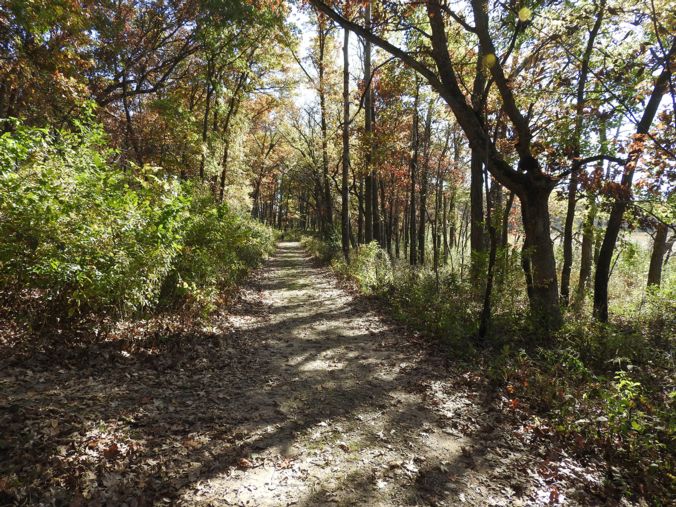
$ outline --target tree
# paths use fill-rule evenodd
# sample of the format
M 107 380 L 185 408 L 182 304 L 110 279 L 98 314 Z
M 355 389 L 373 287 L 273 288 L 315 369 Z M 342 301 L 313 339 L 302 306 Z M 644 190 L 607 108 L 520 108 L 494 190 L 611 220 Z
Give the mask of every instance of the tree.
M 475 24 L 472 28 L 465 21 L 461 22 L 476 35 L 486 55 L 485 61 L 498 90 L 502 108 L 511 122 L 517 136 L 518 169 L 513 168 L 492 142 L 484 124 L 467 101 L 460 84 L 449 48 L 444 12 L 459 18 L 446 8 L 437 0 L 426 2 L 426 12 L 431 30 L 429 51 L 437 70 L 430 68 L 427 63 L 392 44 L 372 31 L 348 19 L 320 0 L 311 0 L 312 4 L 342 26 L 363 37 L 399 59 L 419 73 L 450 107 L 467 138 L 472 149 L 477 151 L 493 176 L 502 184 L 515 193 L 521 201 L 522 217 L 526 236 L 527 260 L 532 270 L 532 284 L 530 292 L 530 301 L 533 317 L 546 328 L 557 328 L 562 321 L 558 300 L 558 289 L 554 253 L 549 231 L 550 225 L 548 199 L 557 182 L 555 178 L 544 172 L 532 149 L 532 132 L 527 119 L 520 110 L 489 31 L 488 21 L 482 0 L 472 0 L 471 5 Z
M 567 305 L 569 300 L 571 270 L 573 262 L 573 229 L 579 179 L 579 161 L 581 154 L 581 138 L 583 130 L 584 112 L 586 100 L 585 90 L 589 73 L 590 61 L 595 41 L 601 27 L 605 11 L 606 1 L 602 0 L 599 4 L 594 24 L 589 33 L 586 46 L 583 54 L 577 83 L 574 126 L 571 142 L 571 172 L 568 190 L 567 210 L 565 219 L 563 243 L 563 258 L 561 276 L 561 298 L 562 304 Z
M 654 86 L 637 127 L 636 132 L 628 149 L 628 155 L 623 170 L 619 193 L 613 202 L 596 267 L 594 283 L 594 316 L 603 323 L 608 321 L 608 282 L 612 257 L 620 230 L 624 213 L 628 205 L 634 175 L 641 156 L 644 151 L 650 128 L 656 115 L 663 96 L 668 91 L 671 77 L 670 60 L 676 52 L 676 37 L 674 37 L 670 49 L 663 62 L 664 67 L 655 82 Z
M 343 151 L 342 156 L 341 193 L 342 199 L 341 209 L 342 245 L 343 254 L 346 260 L 349 261 L 350 237 L 349 189 L 350 143 L 349 135 L 350 121 L 349 72 L 349 30 L 344 30 L 343 51 L 343 104 L 342 147 Z

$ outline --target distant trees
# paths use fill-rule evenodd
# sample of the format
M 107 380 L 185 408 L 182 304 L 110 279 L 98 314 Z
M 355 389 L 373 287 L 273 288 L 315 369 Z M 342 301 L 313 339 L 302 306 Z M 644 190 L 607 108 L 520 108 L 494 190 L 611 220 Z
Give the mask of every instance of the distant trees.
M 34 125 L 66 125 L 80 113 L 88 100 L 97 105 L 99 116 L 124 161 L 139 165 L 154 164 L 187 178 L 195 175 L 213 181 L 214 192 L 223 197 L 233 145 L 232 131 L 241 104 L 273 69 L 279 69 L 284 61 L 279 52 L 282 47 L 273 37 L 267 52 L 257 52 L 259 37 L 277 32 L 280 41 L 285 37 L 284 8 L 259 4 L 255 19 L 251 16 L 255 7 L 248 2 L 191 1 L 137 2 L 124 0 L 119 2 L 60 3 L 58 8 L 51 9 L 36 3 L 7 1 L 0 8 L 0 39 L 4 60 L 0 73 L 0 117 L 17 116 Z
M 471 216 L 473 253 L 480 259 L 486 235 L 481 185 L 483 163 L 493 179 L 492 184 L 503 186 L 519 198 L 524 233 L 523 260 L 532 314 L 541 325 L 554 329 L 562 323 L 559 296 L 565 304 L 569 299 L 573 228 L 579 175 L 587 163 L 597 160 L 621 160 L 589 143 L 582 143 L 583 132 L 588 130 L 587 104 L 613 103 L 628 118 L 635 118 L 643 106 L 626 93 L 632 87 L 644 87 L 648 82 L 640 64 L 620 60 L 620 54 L 632 51 L 646 63 L 663 69 L 638 123 L 637 134 L 646 135 L 671 76 L 673 38 L 648 7 L 643 9 L 639 17 L 631 19 L 630 11 L 609 3 L 550 7 L 557 17 L 589 26 L 584 38 L 572 36 L 558 25 L 547 25 L 546 17 L 538 18 L 539 10 L 547 7 L 527 8 L 494 7 L 484 0 L 474 0 L 455 6 L 432 0 L 420 6 L 375 6 L 376 22 L 371 26 L 370 3 L 365 6 L 365 22 L 322 0 L 310 0 L 311 4 L 343 27 L 363 38 L 367 49 L 372 43 L 416 71 L 447 104 L 464 133 L 472 152 Z M 418 252 L 410 251 L 410 263 L 417 263 L 424 250 L 427 179 L 424 149 L 427 122 L 421 133 L 417 127 L 412 135 L 408 216 L 411 244 L 418 235 Z M 615 199 L 604 241 L 599 253 L 595 281 L 595 305 L 597 318 L 606 320 L 608 268 L 631 183 L 631 177 L 641 153 L 635 140 L 622 163 L 626 171 L 621 183 L 626 197 Z M 569 178 L 567 218 L 564 225 L 562 291 L 559 295 L 553 243 L 550 234 L 550 194 L 563 178 Z M 646 39 L 628 33 L 622 45 L 613 40 L 613 30 L 602 28 L 623 22 L 642 24 Z M 565 113 L 566 105 L 551 95 L 555 87 L 574 99 L 574 116 Z M 409 35 L 406 49 L 388 41 L 389 30 L 402 30 Z M 374 211 L 368 200 L 372 182 L 366 181 L 366 241 L 370 239 L 369 215 Z M 475 55 L 476 71 L 472 76 L 466 71 L 466 54 Z M 567 60 L 572 63 L 563 73 L 554 72 L 555 61 Z M 423 165 L 417 160 L 420 137 L 423 142 Z M 604 47 L 603 57 L 597 57 L 594 49 L 597 44 Z M 622 83 L 615 77 L 624 72 L 632 78 Z M 664 51 L 648 52 L 648 47 L 658 44 Z M 594 91 L 593 99 L 587 98 L 587 85 Z M 412 197 L 416 191 L 420 192 L 421 202 Z
M 8 0 L 0 8 L 0 116 L 18 116 L 28 125 L 70 128 L 82 112 L 94 109 L 115 150 L 110 156 L 131 171 L 140 166 L 160 166 L 163 173 L 208 188 L 212 195 L 271 225 L 316 230 L 348 259 L 352 247 L 376 241 L 394 263 L 403 258 L 415 269 L 433 267 L 437 285 L 442 283 L 443 265 L 458 266 L 460 279 L 469 280 L 472 303 L 483 303 L 486 327 L 491 317 L 491 298 L 502 297 L 512 265 L 520 269 L 534 322 L 542 329 L 557 329 L 565 311 L 579 311 L 592 284 L 596 317 L 608 319 L 608 282 L 628 216 L 655 237 L 647 285 L 657 285 L 673 239 L 674 135 L 674 36 L 664 15 L 665 1 L 623 3 L 615 0 L 563 3 L 507 4 L 486 0 L 410 3 L 309 0 L 292 6 L 264 0 L 135 2 L 124 0 L 45 9 L 31 3 Z M 300 38 L 290 19 L 304 18 L 306 37 Z

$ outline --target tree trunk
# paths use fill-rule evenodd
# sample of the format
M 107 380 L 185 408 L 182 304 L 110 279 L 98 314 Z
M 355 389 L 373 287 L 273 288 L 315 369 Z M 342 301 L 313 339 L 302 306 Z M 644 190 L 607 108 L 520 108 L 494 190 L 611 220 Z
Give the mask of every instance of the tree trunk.
M 395 197 L 394 219 L 393 228 L 394 238 L 395 256 L 398 260 L 400 257 L 400 227 L 399 225 L 400 217 L 398 193 Z
M 426 224 L 428 216 L 427 209 L 427 202 L 428 180 L 431 143 L 431 129 L 433 106 L 433 101 L 430 101 L 426 114 L 424 131 L 423 136 L 423 144 L 424 148 L 423 161 L 420 183 L 420 205 L 418 235 L 418 261 L 422 266 L 425 262 L 425 251 L 426 229 Z
M 524 205 L 523 214 L 529 245 L 537 254 L 530 259 L 533 267 L 534 296 L 531 300 L 533 318 L 546 325 L 556 326 L 561 322 L 553 247 L 549 235 L 549 221 L 548 198 L 556 183 L 555 179 L 543 171 L 532 150 L 531 140 L 533 136 L 528 117 L 522 114 L 501 62 L 496 59 L 489 70 L 499 92 L 501 106 L 509 118 L 519 142 L 515 146 L 519 160 L 518 168 L 514 168 L 505 159 L 491 140 L 484 123 L 468 103 L 450 53 L 442 4 L 439 0 L 431 0 L 424 2 L 431 31 L 430 36 L 432 50 L 429 54 L 434 62 L 436 70 L 432 70 L 428 65 L 414 56 L 400 49 L 373 33 L 369 28 L 363 28 L 340 15 L 325 3 L 319 0 L 309 0 L 342 26 L 348 28 L 381 47 L 418 72 L 447 103 L 465 134 L 472 148 L 494 177 L 507 188 L 517 194 Z M 474 15 L 474 30 L 478 37 L 483 53 L 496 55 L 497 51 L 491 38 L 485 0 L 472 0 L 471 4 Z
M 318 13 L 319 19 L 318 18 L 319 29 L 318 33 L 319 39 L 319 57 L 318 62 L 320 110 L 321 147 L 322 159 L 322 196 L 321 200 L 322 204 L 322 232 L 325 238 L 329 237 L 333 228 L 333 208 L 329 172 L 328 145 L 328 135 L 325 86 L 325 59 L 326 39 L 328 31 L 325 25 L 325 21 L 322 14 Z
M 359 181 L 359 187 L 357 201 L 358 199 L 358 244 L 365 244 L 365 237 L 364 224 L 365 220 L 364 201 L 364 178 L 360 176 Z
M 496 284 L 502 285 L 508 273 L 509 267 L 510 252 L 509 247 L 509 219 L 515 195 L 514 192 L 510 192 L 505 205 L 500 223 L 501 227 L 500 239 L 498 247 L 502 250 L 501 254 L 502 258 L 502 265 L 500 271 L 498 272 Z
M 411 140 L 412 145 L 410 163 L 410 193 L 409 216 L 409 261 L 411 265 L 417 265 L 416 228 L 416 183 L 418 159 L 419 140 L 418 139 L 418 116 L 419 94 L 418 83 L 416 79 L 416 90 L 413 111 L 413 122 Z
M 471 271 L 473 280 L 478 281 L 480 278 L 483 255 L 485 251 L 485 244 L 484 240 L 485 236 L 483 202 L 483 164 L 475 149 L 471 151 L 470 172 L 470 245 L 472 263 Z
M 342 165 L 342 194 L 341 215 L 342 237 L 342 248 L 345 259 L 349 263 L 350 234 L 349 199 L 349 151 L 350 147 L 349 140 L 349 30 L 344 29 L 343 56 L 343 123 L 342 140 L 343 144 Z
M 396 195 L 391 195 L 389 203 L 389 208 L 386 204 L 385 197 L 385 190 L 384 181 L 381 179 L 380 191 L 381 189 L 381 205 L 384 222 L 382 230 L 383 230 L 383 237 L 384 247 L 391 259 L 393 258 L 392 245 L 392 234 L 393 220 L 394 202 L 396 199 Z M 390 191 L 394 193 L 394 175 L 391 173 L 390 182 Z
M 563 257 L 561 275 L 561 293 L 560 297 L 562 305 L 567 306 L 569 302 L 570 283 L 570 279 L 573 260 L 573 230 L 575 214 L 575 209 L 577 201 L 578 176 L 576 168 L 570 176 L 567 201 L 567 210 L 565 220 L 563 238 Z
M 648 274 L 647 287 L 654 286 L 660 287 L 661 282 L 663 261 L 667 250 L 667 239 L 669 228 L 664 222 L 657 222 L 656 229 Z
M 125 71 L 123 74 L 123 106 L 125 114 L 127 145 L 131 144 L 138 165 L 142 167 L 144 163 L 142 152 L 133 126 L 133 122 L 129 102 L 127 95 L 127 75 Z
M 582 303 L 585 297 L 587 284 L 592 273 L 592 268 L 594 257 L 594 226 L 597 210 L 596 197 L 593 192 L 589 192 L 588 199 L 588 208 L 583 227 L 583 233 L 580 258 L 580 271 L 577 292 L 576 305 Z
M 200 160 L 199 175 L 201 181 L 204 181 L 205 172 L 204 174 L 207 151 L 206 147 L 208 136 L 208 129 L 211 101 L 213 93 L 212 79 L 213 69 L 213 62 L 210 57 L 207 63 L 207 80 L 206 89 L 205 108 L 202 129 L 202 152 Z
M 595 224 L 597 212 L 597 205 L 595 192 L 587 190 L 587 212 L 583 226 L 583 233 L 581 249 L 580 270 L 577 290 L 576 305 L 581 306 L 584 301 L 588 282 L 591 276 L 593 263 L 597 257 L 597 250 L 595 253 Z M 599 126 L 599 142 L 601 154 L 607 154 L 607 126 L 606 119 L 602 117 Z M 603 172 L 604 161 L 600 160 L 595 169 L 596 173 L 600 176 Z
M 447 197 L 445 193 L 443 193 L 442 210 L 442 228 L 443 250 L 443 265 L 446 265 L 448 261 L 449 248 L 448 227 L 448 203 Z
M 521 198 L 522 215 L 525 232 L 525 253 L 528 261 L 530 274 L 526 274 L 528 283 L 529 276 L 531 288 L 529 292 L 531 313 L 534 321 L 545 330 L 560 328 L 562 321 L 561 311 L 558 302 L 558 293 L 556 267 L 552 241 L 550 235 L 550 221 L 548 205 L 548 192 L 533 192 L 525 199 Z
M 229 101 L 228 110 L 226 114 L 222 131 L 224 136 L 224 151 L 222 159 L 222 168 L 220 178 L 220 185 L 219 200 L 222 202 L 224 198 L 225 182 L 227 173 L 230 141 L 230 125 L 232 120 L 236 114 L 239 102 L 239 93 L 243 88 L 247 78 L 248 74 L 247 71 L 240 73 L 236 86 Z
M 404 258 L 408 258 L 409 254 L 408 252 L 409 242 L 409 232 L 410 228 L 409 225 L 410 215 L 409 208 L 410 196 L 410 192 L 407 192 L 403 215 L 403 227 L 402 232 L 403 236 L 403 240 Z
M 575 125 L 572 142 L 572 172 L 570 177 L 567 204 L 567 211 L 565 220 L 563 240 L 563 258 L 561 276 L 561 303 L 565 306 L 569 304 L 571 270 L 573 262 L 573 230 L 577 197 L 579 165 L 577 161 L 581 153 L 581 138 L 583 130 L 584 109 L 586 101 L 585 90 L 589 69 L 589 63 L 595 39 L 600 29 L 605 8 L 606 0 L 601 0 L 594 25 L 590 33 L 583 56 L 577 87 Z
M 491 316 L 491 300 L 494 276 L 494 272 L 497 250 L 497 238 L 496 225 L 492 217 L 491 207 L 495 210 L 499 209 L 501 206 L 500 202 L 494 198 L 500 195 L 497 186 L 491 203 L 487 182 L 488 178 L 485 174 L 486 181 L 486 190 L 485 194 L 487 199 L 486 206 L 487 213 L 486 220 L 489 230 L 489 234 L 490 248 L 487 269 L 483 304 L 478 335 L 481 340 L 486 336 Z M 494 180 L 493 185 L 497 185 Z
M 600 322 L 608 322 L 608 284 L 613 253 L 621 227 L 624 212 L 629 202 L 633 178 L 636 166 L 643 151 L 643 144 L 656 114 L 663 96 L 666 92 L 671 74 L 669 66 L 667 64 L 658 78 L 637 128 L 637 132 L 629 148 L 627 162 L 625 163 L 621 182 L 622 194 L 616 198 L 612 206 L 604 238 L 599 253 L 594 282 L 594 315 Z M 676 51 L 676 38 L 667 57 L 671 58 Z
M 382 225 L 379 201 L 379 195 L 380 179 L 376 173 L 372 171 L 371 175 L 372 195 L 373 203 L 372 201 L 373 231 L 373 239 L 382 246 Z
M 365 121 L 364 125 L 366 146 L 364 156 L 366 173 L 365 180 L 365 242 L 370 243 L 374 238 L 373 223 L 374 225 L 374 214 L 378 210 L 373 208 L 373 202 L 374 186 L 372 168 L 372 115 L 372 96 L 370 83 L 372 70 L 371 65 L 371 42 L 366 39 L 364 49 L 364 81 L 368 87 L 365 91 L 364 100 L 364 111 Z M 371 0 L 367 0 L 364 11 L 365 21 L 365 26 L 370 30 L 371 22 Z

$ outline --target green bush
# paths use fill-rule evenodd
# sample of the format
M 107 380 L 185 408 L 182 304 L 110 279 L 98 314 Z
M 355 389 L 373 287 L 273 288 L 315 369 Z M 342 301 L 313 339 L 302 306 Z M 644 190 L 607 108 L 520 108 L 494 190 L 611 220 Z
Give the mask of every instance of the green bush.
M 212 300 L 217 288 L 233 283 L 249 268 L 257 264 L 270 249 L 274 239 L 270 229 L 233 213 L 218 203 L 203 187 L 160 175 L 158 168 L 133 166 L 124 170 L 111 164 L 114 154 L 107 146 L 101 128 L 92 122 L 75 123 L 74 131 L 53 131 L 26 127 L 15 121 L 11 131 L 0 136 L 0 286 L 5 297 L 20 299 L 29 296 L 35 308 L 47 306 L 48 310 L 38 312 L 46 317 L 74 316 L 86 314 L 119 315 L 157 306 L 161 293 L 176 296 L 188 295 L 202 303 Z
M 374 241 L 351 252 L 350 262 L 348 264 L 342 255 L 336 257 L 332 264 L 334 269 L 339 273 L 346 277 L 353 279 L 358 285 L 361 291 L 367 294 L 382 294 L 390 289 L 393 279 L 393 269 L 388 256 L 386 252 Z
M 242 217 L 230 211 L 226 204 L 217 204 L 207 190 L 197 188 L 193 190 L 193 196 L 181 254 L 177 258 L 163 291 L 164 299 L 171 301 L 186 301 L 192 306 L 200 307 L 205 311 L 212 309 L 212 303 L 219 290 L 234 284 L 251 268 L 259 264 L 263 258 L 273 250 L 275 237 L 272 229 L 256 221 Z
M 326 241 L 315 235 L 303 235 L 300 240 L 303 247 L 313 256 L 324 262 L 328 262 L 335 258 L 340 251 L 340 245 L 335 241 Z
M 183 194 L 177 180 L 158 178 L 152 168 L 139 169 L 133 174 L 109 168 L 106 160 L 112 155 L 105 147 L 101 130 L 95 126 L 80 125 L 76 132 L 61 131 L 52 133 L 39 129 L 29 129 L 19 125 L 15 134 L 7 133 L 0 138 L 0 157 L 3 161 L 0 178 L 0 279 L 4 287 L 38 289 L 44 301 L 66 310 L 69 315 L 83 311 L 122 312 L 154 304 L 160 286 L 180 248 L 180 239 L 186 222 L 188 200 Z

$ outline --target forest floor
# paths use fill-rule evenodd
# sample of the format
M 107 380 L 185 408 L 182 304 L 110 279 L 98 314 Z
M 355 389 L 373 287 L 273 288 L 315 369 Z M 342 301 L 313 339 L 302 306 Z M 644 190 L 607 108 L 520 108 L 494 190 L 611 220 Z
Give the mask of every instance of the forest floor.
M 583 465 L 537 436 L 533 428 L 511 413 L 508 400 L 489 388 L 477 371 L 461 367 L 424 339 L 394 323 L 377 304 L 341 287 L 328 268 L 317 265 L 298 243 L 286 242 L 249 281 L 235 301 L 198 334 L 142 344 L 112 339 L 73 360 L 4 360 L 0 373 L 0 504 L 89 505 L 383 505 L 602 505 L 602 474 L 594 464 Z

